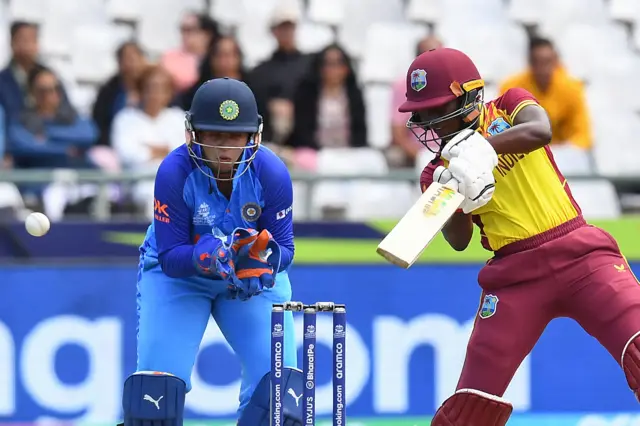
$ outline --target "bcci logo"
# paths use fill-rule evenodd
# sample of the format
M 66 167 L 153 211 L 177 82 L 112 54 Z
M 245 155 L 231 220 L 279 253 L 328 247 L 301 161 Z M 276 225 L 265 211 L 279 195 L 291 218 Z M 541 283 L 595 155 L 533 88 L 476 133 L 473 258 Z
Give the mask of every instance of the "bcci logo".
M 250 222 L 255 222 L 260 217 L 261 213 L 261 208 L 258 204 L 254 203 L 246 203 L 242 208 L 242 216 L 245 221 Z
M 239 115 L 239 106 L 235 101 L 231 100 L 226 100 L 220 104 L 219 111 L 220 115 L 224 120 L 231 121 L 235 120 Z
M 489 294 L 485 296 L 479 312 L 480 319 L 486 319 L 493 316 L 497 310 L 497 305 L 499 301 L 498 297 L 494 295 Z

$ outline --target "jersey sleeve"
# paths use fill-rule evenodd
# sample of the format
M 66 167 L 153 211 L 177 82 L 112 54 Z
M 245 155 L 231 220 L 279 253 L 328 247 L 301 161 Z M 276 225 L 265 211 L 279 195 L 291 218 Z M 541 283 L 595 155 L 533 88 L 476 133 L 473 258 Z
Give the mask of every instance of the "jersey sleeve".
M 293 260 L 295 247 L 294 243 L 292 209 L 293 197 L 293 191 L 291 177 L 285 165 L 274 155 L 273 160 L 263 164 L 259 177 L 263 190 L 264 205 L 262 214 L 258 220 L 258 226 L 260 230 L 266 229 L 271 233 L 274 239 L 279 245 L 281 249 L 281 261 L 278 273 L 287 269 Z
M 439 166 L 444 166 L 444 163 L 442 159 L 439 158 L 428 163 L 428 164 L 423 170 L 420 176 L 420 187 L 423 194 L 429 186 L 433 183 L 433 177 L 435 169 Z
M 505 111 L 508 115 L 511 123 L 513 123 L 518 112 L 523 108 L 529 105 L 539 105 L 539 103 L 535 97 L 527 90 L 520 88 L 511 88 L 506 90 L 502 96 L 496 100 L 495 105 L 498 109 Z
M 194 247 L 190 240 L 191 212 L 184 199 L 184 187 L 191 170 L 188 164 L 184 164 L 181 157 L 170 155 L 162 163 L 156 175 L 154 194 L 154 226 L 159 262 L 164 273 L 170 277 L 183 278 L 198 275 L 192 260 Z

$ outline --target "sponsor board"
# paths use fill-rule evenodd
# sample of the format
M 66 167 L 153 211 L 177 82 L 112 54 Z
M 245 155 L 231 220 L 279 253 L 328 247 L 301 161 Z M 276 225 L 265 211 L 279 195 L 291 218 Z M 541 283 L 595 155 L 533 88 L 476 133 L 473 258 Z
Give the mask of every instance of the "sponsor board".
M 120 417 L 122 382 L 135 369 L 136 351 L 135 266 L 82 266 L 60 267 L 0 267 L 0 391 L 0 421 L 27 422 L 63 419 L 89 423 L 113 421 Z M 477 311 L 480 292 L 475 281 L 480 265 L 417 266 L 407 271 L 389 266 L 325 266 L 295 266 L 291 272 L 295 300 L 310 302 L 329 300 L 347 304 L 346 383 L 345 395 L 348 406 L 349 424 L 371 417 L 362 425 L 381 426 L 383 419 L 427 418 L 454 389 L 463 362 L 466 343 Z M 638 426 L 637 417 L 615 417 L 615 412 L 633 412 L 638 407 L 615 361 L 590 337 L 568 319 L 558 319 L 551 324 L 535 350 L 522 365 L 506 395 L 518 415 L 510 425 L 519 423 L 521 414 L 587 412 L 604 413 L 601 417 L 571 417 L 577 426 Z M 187 417 L 191 419 L 232 419 L 236 410 L 240 369 L 219 329 L 211 322 L 203 341 L 192 378 L 193 388 L 187 399 Z M 330 359 L 331 331 L 330 316 L 317 316 L 317 412 L 321 417 L 331 411 Z M 302 344 L 302 318 L 297 318 L 298 344 Z M 426 424 L 423 419 L 414 424 Z

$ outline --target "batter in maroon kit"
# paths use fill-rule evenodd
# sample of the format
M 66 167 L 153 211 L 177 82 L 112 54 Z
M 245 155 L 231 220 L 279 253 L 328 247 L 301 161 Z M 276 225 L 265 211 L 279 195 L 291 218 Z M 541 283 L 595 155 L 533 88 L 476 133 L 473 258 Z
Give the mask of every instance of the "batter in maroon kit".
M 571 317 L 601 343 L 621 366 L 632 390 L 640 399 L 640 286 L 612 236 L 603 230 L 586 223 L 565 179 L 555 164 L 548 145 L 551 139 L 551 128 L 546 113 L 531 94 L 523 89 L 511 89 L 502 96 L 485 104 L 482 99 L 484 84 L 475 65 L 464 53 L 453 49 L 442 48 L 426 52 L 415 59 L 407 73 L 406 101 L 398 110 L 413 113 L 408 125 L 426 147 L 437 147 L 438 155 L 424 170 L 420 180 L 423 192 L 433 182 L 466 181 L 473 172 L 455 174 L 448 166 L 456 158 L 465 160 L 478 172 L 483 171 L 482 159 L 476 154 L 489 147 L 497 153 L 497 166 L 488 166 L 495 179 L 495 190 L 485 201 L 465 200 L 467 214 L 459 210 L 443 229 L 444 237 L 455 250 L 462 251 L 470 244 L 474 224 L 479 227 L 483 246 L 494 253 L 479 274 L 478 279 L 483 293 L 456 393 L 445 401 L 432 420 L 431 426 L 504 426 L 512 412 L 512 405 L 502 397 L 518 367 L 534 346 L 549 322 L 556 317 Z M 440 140 L 427 140 L 434 133 L 440 136 Z

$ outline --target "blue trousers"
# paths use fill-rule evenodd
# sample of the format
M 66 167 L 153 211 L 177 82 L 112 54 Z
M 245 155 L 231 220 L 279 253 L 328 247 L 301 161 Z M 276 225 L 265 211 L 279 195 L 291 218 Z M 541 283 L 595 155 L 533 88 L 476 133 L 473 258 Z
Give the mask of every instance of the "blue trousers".
M 157 267 L 139 271 L 137 305 L 138 312 L 137 371 L 158 371 L 172 373 L 187 382 L 187 390 L 191 389 L 190 378 L 202 338 L 211 314 L 240 362 L 242 371 L 239 412 L 245 407 L 260 379 L 270 370 L 271 316 L 272 304 L 291 300 L 291 285 L 286 271 L 276 275 L 276 286 L 246 301 L 226 298 L 227 288 L 224 282 L 201 278 L 177 279 L 168 277 Z M 295 337 L 293 331 L 286 334 L 284 361 L 286 366 L 297 367 Z M 293 315 L 289 311 L 285 318 L 285 329 L 294 330 Z

